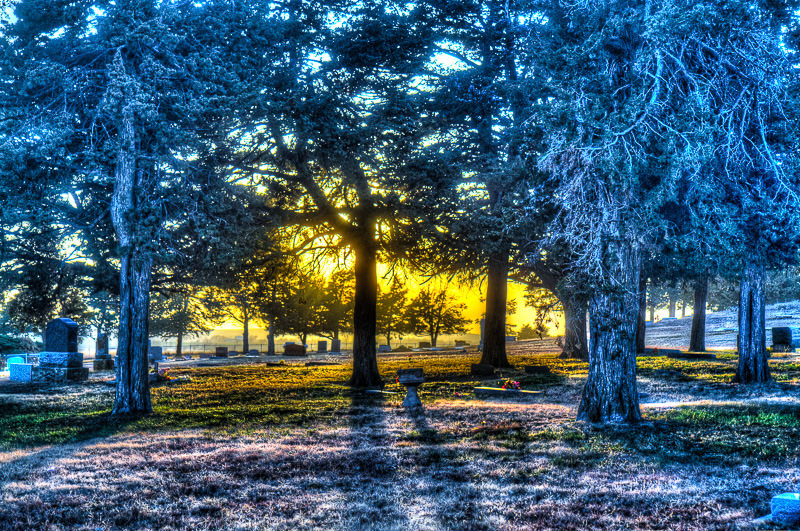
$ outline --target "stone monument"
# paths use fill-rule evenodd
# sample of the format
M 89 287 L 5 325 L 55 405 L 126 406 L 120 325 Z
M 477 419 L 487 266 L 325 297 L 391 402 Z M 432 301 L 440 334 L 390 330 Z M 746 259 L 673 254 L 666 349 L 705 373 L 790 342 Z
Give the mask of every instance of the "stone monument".
M 108 351 L 108 336 L 104 333 L 99 333 L 96 342 L 96 352 L 93 364 L 93 371 L 110 370 L 114 370 L 114 362 Z
M 61 383 L 68 381 L 83 381 L 88 379 L 89 368 L 83 367 L 83 354 L 78 351 L 78 324 L 67 318 L 58 318 L 47 324 L 45 331 L 45 351 L 39 354 L 39 367 L 33 367 L 32 374 L 32 381 L 44 382 Z
M 334 353 L 339 353 L 341 349 L 341 341 L 338 339 L 333 339 L 331 343 L 331 352 Z
M 156 363 L 163 360 L 163 348 L 159 346 L 152 346 L 151 341 L 152 340 L 148 340 L 148 361 L 151 363 Z
M 321 341 L 318 341 L 318 345 L 317 352 L 320 353 L 326 353 L 328 345 L 327 346 L 327 341 L 323 340 L 319 340 Z
M 229 356 L 229 352 L 228 347 L 216 347 L 215 353 L 215 357 L 221 358 L 226 358 Z
M 292 342 L 288 342 L 284 344 L 284 356 L 306 356 L 306 349 L 305 345 L 296 344 Z

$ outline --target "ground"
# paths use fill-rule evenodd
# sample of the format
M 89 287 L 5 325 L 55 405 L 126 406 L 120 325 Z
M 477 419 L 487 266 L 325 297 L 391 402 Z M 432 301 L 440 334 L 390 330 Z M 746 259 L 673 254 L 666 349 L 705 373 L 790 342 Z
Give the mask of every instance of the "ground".
M 114 391 L 96 377 L 87 384 L 40 388 L 0 383 L 0 528 L 5 529 L 505 529 L 751 529 L 753 519 L 769 512 L 770 497 L 797 488 L 797 445 L 800 440 L 800 358 L 794 354 L 779 354 L 770 361 L 776 383 L 754 388 L 729 384 L 736 365 L 733 354 L 718 354 L 718 361 L 690 362 L 658 357 L 639 358 L 639 379 L 645 422 L 637 427 L 588 425 L 574 420 L 587 364 L 558 359 L 554 343 L 540 341 L 515 344 L 510 350 L 512 365 L 541 364 L 551 368 L 550 375 L 527 375 L 521 370 L 507 370 L 499 377 L 478 381 L 468 373 L 477 353 L 436 352 L 382 355 L 378 362 L 391 394 L 356 395 L 344 385 L 350 373 L 345 358 L 329 358 L 334 365 L 306 367 L 304 359 L 276 367 L 244 357 L 231 366 L 196 367 L 194 362 L 169 371 L 190 380 L 156 385 L 153 390 L 154 415 L 131 422 L 108 418 Z M 419 389 L 425 410 L 411 415 L 400 406 L 403 395 L 393 378 L 397 368 L 424 367 L 428 382 Z M 543 391 L 524 401 L 501 398 L 477 399 L 472 392 L 475 385 L 495 385 L 507 376 L 520 381 L 523 389 Z

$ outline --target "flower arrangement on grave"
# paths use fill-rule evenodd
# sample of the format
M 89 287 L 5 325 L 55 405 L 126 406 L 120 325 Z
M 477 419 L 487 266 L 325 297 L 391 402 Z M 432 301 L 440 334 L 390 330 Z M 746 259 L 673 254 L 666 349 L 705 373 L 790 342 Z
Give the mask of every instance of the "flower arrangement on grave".
M 157 381 L 169 381 L 177 379 L 170 375 L 168 368 L 164 368 L 157 371 L 155 369 L 151 369 L 150 373 L 156 375 Z
M 509 379 L 506 379 L 504 383 L 502 384 L 501 388 L 505 390 L 520 390 L 520 382 Z

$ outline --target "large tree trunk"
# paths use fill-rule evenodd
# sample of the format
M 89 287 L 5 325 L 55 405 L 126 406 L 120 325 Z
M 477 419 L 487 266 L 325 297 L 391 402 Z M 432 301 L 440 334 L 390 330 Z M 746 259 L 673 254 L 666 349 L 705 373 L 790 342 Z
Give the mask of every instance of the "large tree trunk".
M 655 321 L 655 308 L 654 306 L 650 306 L 649 309 L 649 321 L 652 323 L 656 322 Z
M 244 313 L 243 326 L 243 354 L 247 354 L 249 351 L 249 314 L 247 309 Z
M 636 352 L 640 353 L 644 352 L 646 345 L 646 333 L 647 291 L 647 278 L 645 275 L 641 275 L 639 282 L 638 301 L 639 306 L 637 318 L 636 333 Z
M 504 252 L 489 258 L 487 282 L 486 307 L 484 329 L 483 354 L 480 363 L 492 365 L 499 368 L 510 367 L 507 357 L 505 340 L 506 334 L 506 317 L 508 270 L 508 253 Z
M 693 352 L 701 352 L 705 351 L 705 335 L 706 309 L 708 289 L 708 277 L 704 277 L 696 281 L 694 285 L 694 297 L 692 321 L 689 350 Z
M 676 300 L 673 292 L 671 290 L 669 293 L 668 315 L 671 319 L 676 317 Z
M 267 355 L 274 356 L 275 354 L 275 317 L 270 315 L 269 319 L 268 334 L 268 344 Z
M 183 333 L 179 332 L 177 336 L 176 352 L 175 353 L 176 357 L 180 357 L 182 355 L 182 351 Z
M 353 246 L 355 257 L 355 283 L 353 317 L 354 328 L 353 351 L 353 372 L 349 384 L 354 387 L 379 387 L 382 383 L 377 367 L 376 342 L 377 293 L 376 249 L 371 234 L 365 236 L 364 241 L 356 242 Z
M 588 304 L 584 299 L 571 296 L 567 294 L 560 297 L 561 302 L 564 314 L 565 324 L 564 344 L 561 357 L 579 359 L 584 361 L 588 360 L 587 320 L 587 308 Z
M 597 290 L 590 300 L 590 323 L 589 372 L 578 412 L 578 419 L 593 422 L 638 422 L 641 418 L 636 378 L 636 355 L 635 342 L 637 317 L 639 313 L 639 286 L 640 264 L 638 253 L 625 242 L 613 246 L 612 274 L 616 276 L 617 285 L 611 290 Z
M 126 106 L 120 128 L 121 147 L 118 153 L 114 191 L 111 207 L 111 218 L 123 252 L 120 258 L 120 305 L 117 356 L 116 393 L 112 415 L 137 415 L 151 412 L 148 358 L 148 317 L 152 262 L 152 257 L 136 248 L 137 236 L 136 216 L 140 191 L 141 175 L 137 169 L 136 150 L 132 110 Z
M 749 261 L 745 266 L 740 286 L 739 314 L 738 318 L 739 330 L 739 361 L 736 375 L 734 381 L 745 384 L 752 383 L 763 383 L 771 380 L 767 359 L 765 329 L 765 293 L 764 288 L 765 268 Z

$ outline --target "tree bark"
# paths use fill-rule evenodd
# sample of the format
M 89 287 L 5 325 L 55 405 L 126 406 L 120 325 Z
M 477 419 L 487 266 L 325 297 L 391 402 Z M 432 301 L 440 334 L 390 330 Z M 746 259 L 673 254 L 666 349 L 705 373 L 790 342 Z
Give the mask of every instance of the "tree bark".
M 693 352 L 702 352 L 706 350 L 705 343 L 705 333 L 706 311 L 708 288 L 708 277 L 705 276 L 695 282 L 694 287 L 694 297 L 692 321 L 689 350 Z
M 176 353 L 176 357 L 180 357 L 182 355 L 182 351 L 183 333 L 179 332 L 177 336 Z
M 275 354 L 275 317 L 271 315 L 269 319 L 268 334 L 268 344 L 267 355 L 274 356 Z
M 590 299 L 590 323 L 589 372 L 578 412 L 578 419 L 593 422 L 638 422 L 641 418 L 636 378 L 636 358 L 635 341 L 637 317 L 639 313 L 639 286 L 640 264 L 638 253 L 625 242 L 614 243 L 611 252 L 615 253 L 610 270 L 617 280 L 615 288 L 597 290 Z
M 138 198 L 141 193 L 141 171 L 137 170 L 136 149 L 132 108 L 125 107 L 120 128 L 120 148 L 117 155 L 114 192 L 111 207 L 112 222 L 120 243 L 120 305 L 117 355 L 116 394 L 111 414 L 122 416 L 146 414 L 152 411 L 149 388 L 148 345 L 148 318 L 152 263 L 152 256 L 136 247 L 136 218 Z
M 650 306 L 649 309 L 649 320 L 651 323 L 655 322 L 655 308 L 654 306 Z
M 584 361 L 588 360 L 587 320 L 587 311 L 588 303 L 584 300 L 569 295 L 565 295 L 560 298 L 564 314 L 565 324 L 564 344 L 561 357 L 579 359 Z
M 368 233 L 362 241 L 356 242 L 353 246 L 355 257 L 354 271 L 355 275 L 354 305 L 353 312 L 354 335 L 353 344 L 353 372 L 349 384 L 354 387 L 379 387 L 382 383 L 377 367 L 376 342 L 377 294 L 378 293 L 376 262 L 377 251 L 374 244 L 371 240 L 372 236 Z
M 482 357 L 480 363 L 491 365 L 498 368 L 510 367 L 507 357 L 505 341 L 506 333 L 506 319 L 508 263 L 508 252 L 504 252 L 490 258 L 488 268 L 483 350 Z
M 646 347 L 646 323 L 647 301 L 646 292 L 647 294 L 647 277 L 640 274 L 638 297 L 639 308 L 638 310 L 636 330 L 636 353 L 643 353 Z
M 764 288 L 765 270 L 764 266 L 749 262 L 745 265 L 740 285 L 739 314 L 738 318 L 739 330 L 739 360 L 736 375 L 733 381 L 744 384 L 755 383 L 764 383 L 771 380 L 767 359 L 765 329 L 765 293 Z
M 676 300 L 672 292 L 670 290 L 669 296 L 668 311 L 668 315 L 671 319 L 676 317 Z
M 249 351 L 249 314 L 247 309 L 244 313 L 243 326 L 243 345 L 242 350 L 243 350 L 242 354 L 247 354 Z

